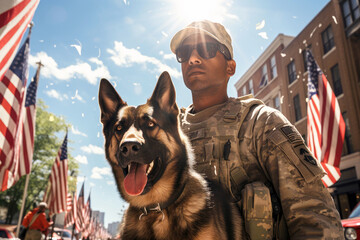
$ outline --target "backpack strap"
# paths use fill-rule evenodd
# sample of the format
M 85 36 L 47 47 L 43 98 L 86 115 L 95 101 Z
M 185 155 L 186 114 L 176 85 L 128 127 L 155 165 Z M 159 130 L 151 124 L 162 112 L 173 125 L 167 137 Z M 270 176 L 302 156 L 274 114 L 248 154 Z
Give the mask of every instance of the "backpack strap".
M 237 126 L 238 132 L 236 137 L 239 139 L 240 135 L 240 129 L 244 121 L 250 110 L 258 106 L 262 107 L 265 104 L 261 100 L 255 99 L 250 95 L 248 95 L 238 99 L 242 100 L 241 103 L 230 108 L 230 111 L 224 114 L 224 121 L 227 121 L 238 118 L 237 121 Z M 249 178 L 244 168 L 239 165 L 239 166 L 231 170 L 230 175 L 233 188 L 229 190 L 231 194 L 234 199 L 238 199 L 238 196 L 240 196 L 242 190 L 249 181 Z M 241 161 L 241 159 L 238 160 Z
M 40 214 L 38 213 L 36 213 L 32 218 L 28 226 L 29 229 L 30 227 L 35 221 Z

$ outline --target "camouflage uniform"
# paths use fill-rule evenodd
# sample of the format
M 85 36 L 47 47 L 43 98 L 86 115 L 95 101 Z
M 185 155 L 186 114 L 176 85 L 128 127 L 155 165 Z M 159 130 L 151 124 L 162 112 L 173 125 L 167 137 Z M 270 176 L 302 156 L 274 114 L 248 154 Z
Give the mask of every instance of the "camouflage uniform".
M 194 168 L 203 173 L 210 179 L 218 181 L 225 186 L 236 201 L 240 200 L 241 191 L 247 184 L 256 182 L 271 183 L 272 187 L 279 199 L 288 230 L 289 235 L 291 239 L 343 239 L 344 235 L 339 216 L 331 196 L 320 180 L 324 173 L 305 145 L 301 136 L 295 128 L 279 111 L 266 106 L 259 100 L 252 98 L 230 98 L 226 103 L 208 108 L 196 114 L 191 114 L 192 106 L 183 111 L 180 117 L 182 129 L 189 137 L 193 146 L 196 160 Z M 268 224 L 259 225 L 257 227 L 269 228 Z M 262 199 L 264 203 L 269 203 L 270 199 Z M 276 231 L 274 237 L 278 239 Z M 264 192 L 260 191 L 260 195 Z

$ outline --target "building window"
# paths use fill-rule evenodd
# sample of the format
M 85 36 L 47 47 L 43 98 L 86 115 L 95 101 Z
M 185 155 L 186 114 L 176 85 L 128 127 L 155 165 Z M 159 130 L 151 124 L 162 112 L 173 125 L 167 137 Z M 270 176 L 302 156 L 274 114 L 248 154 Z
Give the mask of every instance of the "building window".
M 337 96 L 343 93 L 341 82 L 341 80 L 339 70 L 338 64 L 337 64 L 331 68 L 332 77 L 334 89 L 334 93 L 336 97 Z
M 298 93 L 293 99 L 295 112 L 295 121 L 299 121 L 300 120 L 302 116 L 301 117 L 301 113 L 300 98 Z
M 259 86 L 260 88 L 265 87 L 268 83 L 268 78 L 267 69 L 267 65 L 265 64 L 262 68 L 262 78 L 261 76 L 260 86 Z
M 323 31 L 321 35 L 322 35 L 322 39 L 324 54 L 326 54 L 328 52 L 335 46 L 333 33 L 331 25 L 330 25 Z
M 243 96 L 247 95 L 246 86 L 246 84 L 242 89 L 242 94 Z
M 295 64 L 294 60 L 290 62 L 287 67 L 288 71 L 289 83 L 290 84 L 296 80 L 296 71 Z
M 304 66 L 304 72 L 305 72 L 309 71 L 307 69 L 307 61 L 306 54 L 306 50 L 310 50 L 308 51 L 312 52 L 311 50 L 311 46 L 310 44 L 307 48 L 302 51 L 303 62 Z
M 273 100 L 273 102 L 274 108 L 280 111 L 280 98 L 278 94 Z
M 346 0 L 342 2 L 341 7 L 342 5 L 342 10 L 344 21 L 345 27 L 347 27 L 349 26 L 358 19 L 360 18 L 360 14 L 359 1 L 357 0 Z
M 253 94 L 254 96 L 253 82 L 253 81 L 251 78 L 249 81 L 249 94 Z
M 277 77 L 277 72 L 276 61 L 275 56 L 273 56 L 270 61 L 271 67 L 271 79 L 275 79 L 273 78 Z
M 345 132 L 343 148 L 343 155 L 351 154 L 353 152 L 352 139 L 350 129 L 350 125 L 349 120 L 347 116 L 347 112 L 343 112 L 342 114 L 345 124 Z

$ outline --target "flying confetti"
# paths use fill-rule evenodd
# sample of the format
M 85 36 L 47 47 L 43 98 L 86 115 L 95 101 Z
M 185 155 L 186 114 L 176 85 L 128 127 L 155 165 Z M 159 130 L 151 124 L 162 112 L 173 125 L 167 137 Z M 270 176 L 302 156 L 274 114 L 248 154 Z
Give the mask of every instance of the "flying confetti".
M 74 44 L 70 45 L 70 46 L 75 48 L 80 56 L 81 56 L 82 46 L 81 42 L 79 40 L 75 39 L 79 44 L 78 45 Z
M 257 34 L 262 37 L 264 39 L 268 39 L 267 33 L 265 32 L 261 32 Z
M 260 30 L 260 29 L 264 28 L 265 24 L 265 20 L 260 21 L 262 22 L 256 24 L 256 30 Z

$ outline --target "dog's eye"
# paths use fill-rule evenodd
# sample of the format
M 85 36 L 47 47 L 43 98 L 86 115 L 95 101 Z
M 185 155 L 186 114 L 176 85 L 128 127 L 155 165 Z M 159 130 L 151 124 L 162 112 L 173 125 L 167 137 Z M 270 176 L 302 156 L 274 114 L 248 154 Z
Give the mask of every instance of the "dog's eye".
M 122 130 L 122 126 L 119 124 L 118 126 L 117 124 L 116 131 L 121 131 Z
M 147 125 L 149 128 L 153 128 L 155 125 L 156 124 L 152 121 L 148 121 Z

